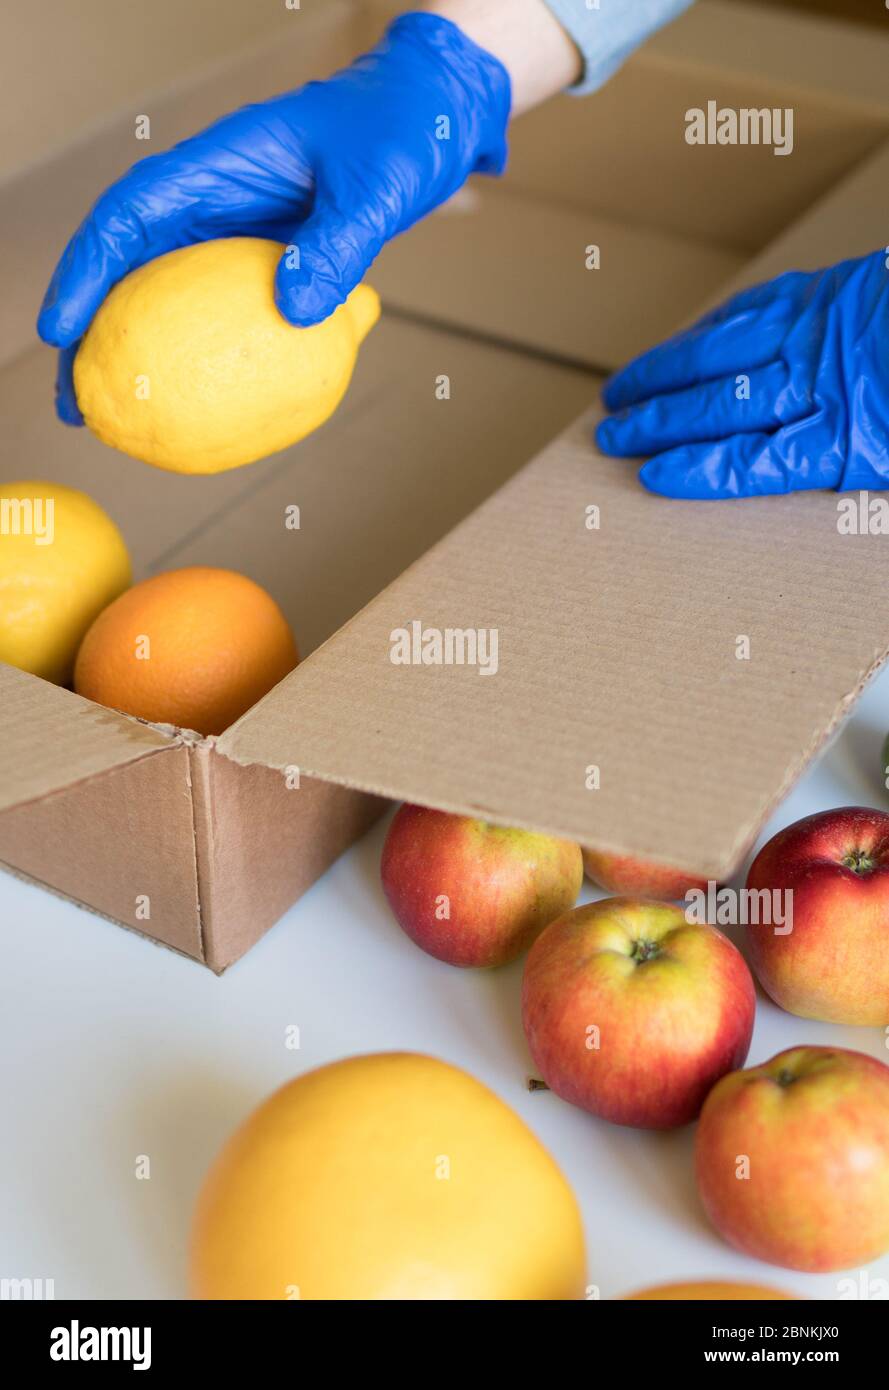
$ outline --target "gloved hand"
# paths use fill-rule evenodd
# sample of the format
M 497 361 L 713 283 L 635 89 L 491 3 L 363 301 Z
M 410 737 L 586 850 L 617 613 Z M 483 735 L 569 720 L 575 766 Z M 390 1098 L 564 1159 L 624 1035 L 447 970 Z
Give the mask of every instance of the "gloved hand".
M 670 497 L 702 499 L 750 496 L 819 488 L 880 489 L 889 487 L 889 272 L 884 251 L 813 273 L 793 272 L 741 293 L 691 327 L 622 368 L 606 385 L 603 399 L 613 414 L 598 424 L 597 443 L 604 453 L 620 456 L 650 456 L 639 475 L 647 489 Z
M 452 22 L 430 14 L 414 13 L 397 18 L 376 48 L 327 81 L 312 82 L 293 93 L 241 109 L 166 152 L 141 160 L 103 194 L 69 242 L 52 277 L 38 320 L 38 332 L 45 341 L 60 348 L 56 409 L 66 423 L 82 424 L 70 377 L 78 342 L 110 288 L 129 271 L 174 248 L 217 237 L 254 234 L 298 247 L 300 257 L 284 254 L 278 268 L 274 295 L 280 312 L 296 326 L 324 320 L 351 292 L 386 241 L 451 196 L 473 171 L 501 173 L 506 161 L 506 131 L 511 99 L 509 74 L 497 59 L 471 41 Z

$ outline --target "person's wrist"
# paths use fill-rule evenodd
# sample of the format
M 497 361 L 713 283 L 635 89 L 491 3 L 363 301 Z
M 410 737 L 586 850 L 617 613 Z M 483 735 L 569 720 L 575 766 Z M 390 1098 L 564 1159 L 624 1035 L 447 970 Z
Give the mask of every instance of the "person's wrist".
M 443 128 L 435 137 L 443 142 L 456 138 L 462 157 L 469 160 L 468 172 L 502 173 L 507 161 L 506 133 L 511 109 L 511 80 L 507 69 L 497 57 L 480 46 L 453 21 L 432 13 L 417 11 L 400 15 L 388 28 L 385 40 L 395 52 L 420 55 L 432 65 L 452 110 L 439 113 L 459 123 L 458 132 Z

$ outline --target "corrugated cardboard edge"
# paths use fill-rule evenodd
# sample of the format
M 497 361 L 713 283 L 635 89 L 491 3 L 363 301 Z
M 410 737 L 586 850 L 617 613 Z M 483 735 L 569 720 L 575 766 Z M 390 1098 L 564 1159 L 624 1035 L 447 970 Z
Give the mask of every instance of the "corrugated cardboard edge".
M 43 883 L 117 921 L 197 959 L 203 958 L 197 887 L 197 861 L 186 741 L 177 737 L 156 750 L 85 777 L 0 813 L 0 860 L 28 878 Z
M 383 814 L 388 803 L 337 784 L 302 777 L 296 791 L 289 791 L 284 778 L 266 766 L 244 769 L 216 751 L 214 739 L 170 726 L 157 726 L 169 741 L 159 748 L 80 778 L 0 812 L 0 869 L 206 966 L 219 976 L 257 942 L 342 853 Z M 130 896 L 150 889 L 151 917 L 142 928 L 107 906 L 109 899 L 129 905 Z M 101 881 L 101 890 L 69 892 L 52 878 L 60 854 L 73 862 L 60 884 L 68 883 L 75 864 L 89 883 Z M 155 833 L 132 836 L 122 818 L 128 805 L 143 817 L 156 815 Z M 103 871 L 108 851 L 125 870 L 126 889 Z M 162 900 L 171 878 L 179 890 Z M 95 804 L 88 815 L 77 812 L 91 798 Z M 171 809 L 176 843 L 169 843 Z M 124 837 L 116 853 L 113 838 L 117 832 Z M 194 951 L 181 943 L 194 940 Z M 176 873 L 170 872 L 174 852 Z
M 247 769 L 220 753 L 215 739 L 205 739 L 188 746 L 203 960 L 218 975 L 245 954 L 324 873 L 331 864 L 384 813 L 388 803 L 337 783 L 305 776 L 285 778 L 278 771 L 257 763 Z
M 107 709 L 68 690 L 0 662 L 0 700 L 4 716 L 3 738 L 0 742 L 0 813 L 70 786 L 90 776 L 122 767 L 168 747 L 174 731 Z M 66 737 L 59 746 L 52 743 L 52 732 L 57 725 L 64 728 Z
M 787 771 L 778 788 L 763 804 L 757 819 L 740 830 L 735 844 L 720 863 L 702 866 L 702 872 L 722 883 L 732 878 L 751 849 L 766 822 L 796 783 L 809 764 L 832 743 L 864 689 L 889 660 L 888 647 L 860 677 L 852 689 L 841 696 L 829 721 L 811 740 L 804 753 Z M 343 775 L 331 776 L 311 766 L 303 769 L 306 777 L 344 787 L 362 794 L 397 802 L 403 799 L 403 791 L 394 783 L 368 781 Z M 493 823 L 511 828 L 517 824 L 516 819 L 502 816 L 490 807 L 462 802 L 456 799 L 436 798 L 430 803 L 435 809 L 458 815 L 478 815 Z M 260 764 L 250 751 L 239 749 L 237 738 L 226 743 L 223 756 L 242 767 L 261 766 L 283 769 L 285 762 L 263 760 Z M 565 830 L 557 825 L 529 817 L 518 822 L 524 828 L 539 833 L 561 836 Z M 598 836 L 594 848 L 623 855 L 628 852 L 625 844 Z M 690 864 L 664 856 L 656 861 L 666 867 L 688 872 Z
M 751 834 L 739 835 L 735 851 L 730 860 L 731 868 L 726 877 L 734 873 L 754 843 L 764 824 L 796 783 L 809 764 L 833 742 L 855 704 L 868 684 L 889 661 L 889 647 L 877 657 L 851 690 L 841 697 L 830 721 L 819 734 L 812 739 L 806 751 L 795 766 L 789 771 L 780 787 L 765 804 L 759 821 Z
M 212 741 L 195 736 L 184 741 L 187 752 L 187 780 L 191 809 L 199 936 L 201 947 L 201 961 L 213 968 L 207 957 L 207 938 L 205 918 L 211 887 L 208 876 L 212 862 L 213 821 L 212 814 L 212 790 L 209 784 L 208 755 Z
M 201 966 L 206 965 L 205 961 L 178 947 L 138 929 L 131 924 L 101 910 L 55 887 L 44 880 L 28 874 L 6 861 L 0 860 L 0 870 L 21 882 L 38 888 L 63 902 L 69 903 L 86 914 L 100 919 L 124 930 L 157 948 L 171 951 L 181 958 Z
M 240 767 L 258 766 L 242 760 L 234 752 L 220 753 L 213 741 L 188 735 L 170 746 L 187 748 L 187 784 L 194 830 L 192 845 L 197 898 L 200 952 L 197 956 L 120 918 L 91 905 L 2 859 L 0 869 L 23 882 L 32 884 L 157 946 L 162 946 L 221 975 L 273 926 L 279 914 L 252 922 L 248 941 L 233 952 L 230 945 L 225 949 L 228 932 L 222 933 L 217 943 L 208 927 L 208 914 L 212 913 L 214 868 L 219 846 L 214 811 L 216 760 Z M 867 683 L 889 659 L 889 651 L 879 657 L 851 691 L 839 702 L 831 722 L 811 744 L 799 767 L 792 769 L 777 793 L 764 808 L 759 826 L 739 838 L 730 861 L 713 873 L 721 881 L 729 879 L 750 849 L 762 825 L 799 776 L 800 770 L 833 739 Z M 383 813 L 392 790 L 349 779 L 329 779 L 306 770 L 306 778 L 331 786 L 341 793 L 348 790 L 360 797 L 365 830 Z M 439 807 L 445 811 L 461 812 L 467 808 L 453 804 Z M 98 781 L 106 774 L 98 772 L 90 781 Z M 475 809 L 488 815 L 487 807 Z M 535 826 L 547 832 L 553 827 Z M 338 851 L 330 856 L 330 863 L 338 856 Z

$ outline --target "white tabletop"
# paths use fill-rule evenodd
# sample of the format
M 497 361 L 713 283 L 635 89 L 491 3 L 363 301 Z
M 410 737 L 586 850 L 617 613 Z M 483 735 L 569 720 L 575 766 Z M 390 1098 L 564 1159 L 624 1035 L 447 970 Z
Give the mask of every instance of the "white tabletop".
M 522 963 L 491 973 L 457 971 L 422 954 L 394 925 L 378 885 L 383 825 L 353 848 L 240 963 L 222 977 L 27 884 L 0 873 L 2 1080 L 0 1278 L 53 1279 L 56 1298 L 176 1299 L 184 1294 L 187 1232 L 200 1177 L 223 1140 L 257 1102 L 298 1072 L 348 1054 L 396 1048 L 429 1052 L 463 1066 L 486 1082 L 523 1115 L 561 1163 L 582 1205 L 586 1223 L 590 1282 L 608 1299 L 656 1282 L 704 1278 L 754 1280 L 815 1298 L 848 1297 L 848 1274 L 804 1276 L 739 1256 L 709 1228 L 696 1197 L 692 1171 L 692 1128 L 659 1135 L 608 1126 L 544 1092 L 526 1091 L 530 1063 L 518 1014 Z M 869 688 L 837 740 L 782 805 L 762 837 L 805 814 L 845 803 L 889 807 L 880 775 L 881 742 L 889 726 L 889 670 Z M 749 1065 L 799 1042 L 849 1046 L 889 1061 L 881 1031 L 816 1024 L 793 1018 L 761 995 Z M 888 1255 L 870 1267 L 860 1286 L 872 1297 L 889 1293 Z M 136 1178 L 140 1154 L 150 1159 L 150 1179 Z M 285 1045 L 292 1024 L 299 1027 L 300 1050 Z

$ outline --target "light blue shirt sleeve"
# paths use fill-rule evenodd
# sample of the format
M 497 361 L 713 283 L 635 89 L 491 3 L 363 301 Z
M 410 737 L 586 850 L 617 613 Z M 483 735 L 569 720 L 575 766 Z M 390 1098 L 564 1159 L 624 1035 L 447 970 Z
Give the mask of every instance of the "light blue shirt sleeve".
M 656 30 L 672 20 L 692 4 L 694 0 L 545 0 L 548 7 L 574 41 L 584 58 L 584 71 L 580 81 L 569 89 L 574 94 L 582 95 L 598 89 L 621 66 L 632 52 Z

